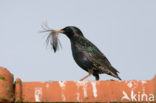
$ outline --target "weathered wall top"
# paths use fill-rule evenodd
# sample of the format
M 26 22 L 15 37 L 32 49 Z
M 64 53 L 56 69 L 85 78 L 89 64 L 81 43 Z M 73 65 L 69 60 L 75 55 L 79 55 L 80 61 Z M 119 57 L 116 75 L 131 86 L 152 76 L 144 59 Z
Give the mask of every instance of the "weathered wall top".
M 1 67 L 0 68 L 0 101 L 4 101 L 33 102 L 144 102 L 156 102 L 156 76 L 151 80 L 145 80 L 147 81 L 142 80 L 136 81 L 135 80 L 131 81 L 62 81 L 42 82 L 22 82 L 20 78 L 17 78 L 14 84 L 15 84 L 15 88 L 13 88 L 13 75 L 7 70 Z

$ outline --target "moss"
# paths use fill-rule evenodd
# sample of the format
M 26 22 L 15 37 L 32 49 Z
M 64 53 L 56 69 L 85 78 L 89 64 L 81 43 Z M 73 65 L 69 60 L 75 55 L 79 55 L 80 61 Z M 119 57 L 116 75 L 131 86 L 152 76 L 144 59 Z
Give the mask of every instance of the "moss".
M 21 84 L 21 81 L 16 81 L 15 84 Z
M 4 81 L 6 81 L 6 78 L 4 76 L 0 75 L 0 79 Z
M 20 98 L 20 99 L 15 102 L 17 103 L 22 103 L 22 98 Z
M 2 101 L 8 102 L 12 101 L 8 98 L 3 96 L 2 98 L 1 96 Z
M 154 96 L 156 96 L 156 90 L 154 93 Z

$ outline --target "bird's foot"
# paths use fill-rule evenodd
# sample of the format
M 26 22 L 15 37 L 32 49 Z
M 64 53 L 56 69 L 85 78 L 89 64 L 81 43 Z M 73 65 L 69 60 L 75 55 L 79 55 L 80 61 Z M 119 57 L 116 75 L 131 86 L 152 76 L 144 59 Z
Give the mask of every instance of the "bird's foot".
M 116 81 L 114 79 L 110 79 L 109 81 Z

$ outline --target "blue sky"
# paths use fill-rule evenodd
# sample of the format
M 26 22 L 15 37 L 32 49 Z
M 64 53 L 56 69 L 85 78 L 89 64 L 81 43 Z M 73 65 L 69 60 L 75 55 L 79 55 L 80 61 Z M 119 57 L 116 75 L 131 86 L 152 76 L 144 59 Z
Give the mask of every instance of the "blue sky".
M 156 73 L 156 28 L 156 5 L 156 0 L 93 0 L 80 0 L 76 1 L 72 0 L 25 0 L 26 1 L 16 0 L 12 1 L 6 0 L 2 0 L 0 3 L 0 60 L 0 66 L 6 67 L 14 74 L 15 78 L 20 77 L 24 81 L 36 81 L 71 80 L 79 80 L 83 77 L 88 74 L 88 73 L 81 69 L 75 62 L 72 57 L 70 41 L 64 34 L 59 36 L 62 47 L 56 54 L 50 49 L 50 45 L 46 48 L 45 40 L 47 35 L 39 33 L 40 30 L 42 30 L 41 25 L 46 22 L 47 22 L 50 28 L 56 29 L 60 29 L 66 26 L 76 26 L 81 29 L 85 36 L 87 38 L 91 41 L 104 53 L 111 63 L 120 73 L 120 77 L 124 80 L 144 80 L 151 79 Z M 100 76 L 101 80 L 106 80 L 113 79 L 115 78 L 102 74 Z M 86 80 L 94 80 L 94 77 L 91 77 Z

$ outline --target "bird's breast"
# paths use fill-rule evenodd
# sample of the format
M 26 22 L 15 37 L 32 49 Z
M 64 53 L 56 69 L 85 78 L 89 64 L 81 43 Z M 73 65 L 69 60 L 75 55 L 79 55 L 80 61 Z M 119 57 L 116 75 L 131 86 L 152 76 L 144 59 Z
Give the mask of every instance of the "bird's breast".
M 89 58 L 82 53 L 82 51 L 77 48 L 76 47 L 75 45 L 77 44 L 73 44 L 71 45 L 73 57 L 76 62 L 79 66 L 87 71 L 88 69 L 92 67 L 93 64 L 92 63 Z

